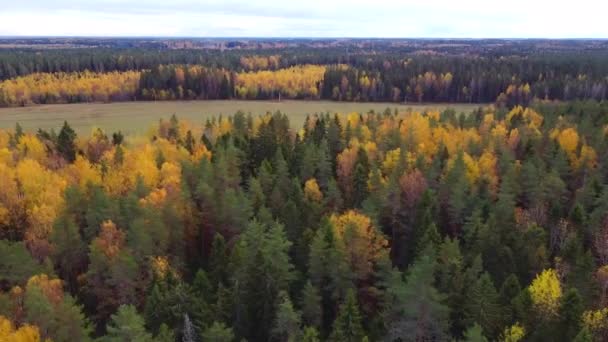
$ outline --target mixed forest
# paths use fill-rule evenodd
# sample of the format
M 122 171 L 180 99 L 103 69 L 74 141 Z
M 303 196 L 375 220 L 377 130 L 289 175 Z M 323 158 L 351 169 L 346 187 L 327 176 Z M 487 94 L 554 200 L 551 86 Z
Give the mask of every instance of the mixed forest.
M 608 45 L 603 41 L 426 41 L 374 40 L 346 42 L 321 41 L 314 43 L 294 43 L 283 48 L 269 47 L 254 49 L 249 45 L 233 45 L 229 42 L 221 42 L 223 48 L 172 48 L 177 42 L 167 42 L 160 46 L 147 42 L 131 43 L 125 47 L 90 46 L 77 48 L 37 48 L 33 41 L 25 48 L 18 44 L 8 48 L 0 49 L 0 106 L 19 106 L 38 104 L 147 100 L 242 99 L 319 99 L 339 101 L 497 103 L 504 106 L 527 105 L 534 100 L 605 100 L 608 95 Z
M 488 341 L 607 341 L 608 329 L 608 45 L 605 41 L 283 40 L 206 40 L 34 38 L 25 41 L 0 39 L 0 106 L 87 102 L 238 99 L 295 99 L 349 101 L 480 103 L 473 112 L 395 110 L 348 113 L 311 113 L 300 128 L 290 123 L 289 113 L 269 113 L 260 116 L 241 112 L 193 123 L 168 114 L 140 137 L 95 129 L 89 134 L 77 134 L 68 121 L 54 130 L 25 131 L 17 122 L 12 129 L 0 130 L 0 341 L 51 342 L 85 341 L 108 342 L 249 342 Z
M 470 113 L 440 112 L 395 112 L 310 115 L 303 127 L 293 130 L 284 112 L 253 117 L 242 113 L 210 120 L 201 126 L 173 118 L 156 123 L 144 139 L 131 139 L 118 132 L 93 131 L 90 136 L 77 136 L 67 122 L 59 131 L 24 132 L 20 127 L 0 133 L 0 339 L 16 341 L 408 341 L 603 341 L 608 333 L 608 212 L 607 161 L 608 107 L 604 102 L 574 102 L 507 109 L 490 106 Z

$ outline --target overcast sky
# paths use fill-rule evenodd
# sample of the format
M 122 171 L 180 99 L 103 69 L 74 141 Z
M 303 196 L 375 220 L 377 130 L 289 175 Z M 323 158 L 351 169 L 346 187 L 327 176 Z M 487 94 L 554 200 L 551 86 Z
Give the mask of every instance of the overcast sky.
M 133 0 L 0 0 L 0 35 L 71 36 L 131 36 L 254 37 L 443 37 L 466 38 L 500 37 L 559 38 L 608 38 L 608 2 L 600 0 L 554 1 L 538 0 L 400 0 Z

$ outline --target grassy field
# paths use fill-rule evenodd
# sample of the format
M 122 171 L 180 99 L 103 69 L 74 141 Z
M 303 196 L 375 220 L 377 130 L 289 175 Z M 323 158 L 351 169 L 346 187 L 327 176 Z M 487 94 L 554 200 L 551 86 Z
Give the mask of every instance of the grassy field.
M 193 123 L 202 123 L 211 116 L 224 115 L 230 115 L 240 110 L 254 114 L 262 114 L 279 110 L 289 115 L 292 125 L 300 128 L 307 114 L 326 112 L 334 113 L 367 112 L 371 110 L 382 111 L 387 108 L 398 108 L 401 112 L 409 109 L 421 111 L 428 109 L 437 109 L 442 110 L 448 107 L 460 112 L 468 112 L 480 106 L 475 104 L 430 104 L 426 105 L 416 104 L 374 103 L 362 103 L 319 101 L 284 101 L 280 102 L 260 101 L 241 101 L 219 100 L 213 101 L 151 102 L 128 102 L 105 104 L 96 103 L 90 104 L 47 105 L 13 108 L 0 108 L 0 128 L 13 128 L 18 121 L 25 130 L 60 128 L 65 119 L 80 134 L 89 134 L 94 126 L 109 132 L 120 130 L 129 135 L 145 132 L 152 124 L 162 118 L 168 118 L 174 113 L 181 119 L 185 119 Z

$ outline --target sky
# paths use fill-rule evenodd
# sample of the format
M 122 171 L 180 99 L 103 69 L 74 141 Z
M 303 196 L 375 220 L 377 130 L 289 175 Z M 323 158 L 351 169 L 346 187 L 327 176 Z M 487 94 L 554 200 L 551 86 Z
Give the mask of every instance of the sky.
M 608 25 L 606 21 L 608 2 L 600 0 L 554 1 L 540 0 L 373 0 L 140 0 L 0 0 L 0 36 L 149 36 L 176 37 L 338 37 L 467 38 L 608 38 Z

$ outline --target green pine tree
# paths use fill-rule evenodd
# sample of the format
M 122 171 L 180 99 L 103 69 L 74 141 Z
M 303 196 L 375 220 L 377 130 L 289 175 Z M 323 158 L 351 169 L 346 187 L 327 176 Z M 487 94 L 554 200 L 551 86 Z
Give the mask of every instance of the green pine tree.
M 131 305 L 123 305 L 118 308 L 117 313 L 113 314 L 110 321 L 107 326 L 107 335 L 102 338 L 102 342 L 124 342 L 128 341 L 139 342 L 147 342 L 153 340 L 152 335 L 145 330 L 144 320 L 137 312 L 136 308 Z
M 217 322 L 213 322 L 209 327 L 205 329 L 201 335 L 202 341 L 207 342 L 207 341 L 212 342 L 234 342 L 235 338 L 232 328 L 228 327 L 223 323 Z
M 466 311 L 471 321 L 480 324 L 484 331 L 488 336 L 497 337 L 503 327 L 504 313 L 499 296 L 488 273 L 484 273 L 468 291 L 465 311 Z
M 362 326 L 361 318 L 356 297 L 353 290 L 349 290 L 344 301 L 340 306 L 337 317 L 333 325 L 333 330 L 330 336 L 330 341 L 341 342 L 359 342 L 366 336 Z
M 430 341 L 447 339 L 449 309 L 442 303 L 445 297 L 439 293 L 433 285 L 434 281 L 435 262 L 432 256 L 434 253 L 428 249 L 410 268 L 405 283 L 400 272 L 395 272 L 387 290 L 389 298 L 387 302 L 387 335 L 391 340 L 414 341 L 426 340 Z
M 300 331 L 301 318 L 300 313 L 295 310 L 291 301 L 287 293 L 283 291 L 279 295 L 279 303 L 277 307 L 274 325 L 272 329 L 272 335 L 277 341 L 292 342 L 298 342 L 301 338 L 301 329 Z
M 66 161 L 70 162 L 74 162 L 76 155 L 76 146 L 75 141 L 77 136 L 74 130 L 68 125 L 67 121 L 64 121 L 64 124 L 57 138 L 57 151 Z

